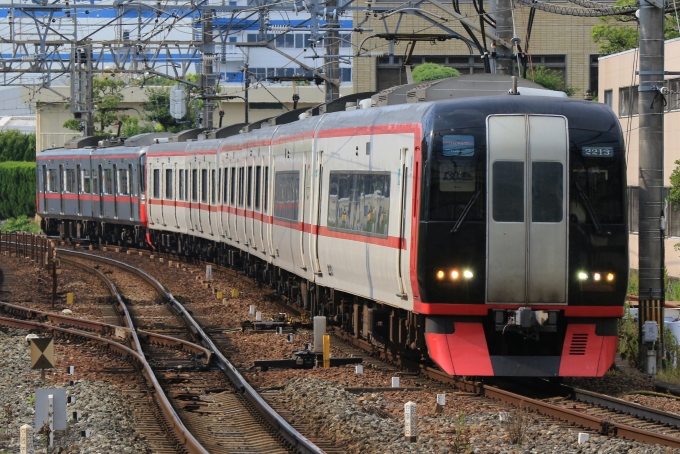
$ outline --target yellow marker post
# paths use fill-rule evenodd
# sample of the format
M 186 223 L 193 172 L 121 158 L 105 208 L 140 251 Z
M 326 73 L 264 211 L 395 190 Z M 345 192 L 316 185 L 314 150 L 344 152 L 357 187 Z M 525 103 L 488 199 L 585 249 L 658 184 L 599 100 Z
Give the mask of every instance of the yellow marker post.
M 232 289 L 231 294 L 232 298 L 238 298 L 239 294 L 239 293 L 238 289 Z
M 324 368 L 329 368 L 330 366 L 330 335 L 326 334 L 327 335 L 323 335 L 323 360 Z
M 218 291 L 216 294 L 216 298 L 219 300 L 222 300 L 223 298 L 223 293 L 222 291 Z
M 72 293 L 67 293 L 67 304 L 69 305 L 73 305 L 74 303 L 74 294 Z

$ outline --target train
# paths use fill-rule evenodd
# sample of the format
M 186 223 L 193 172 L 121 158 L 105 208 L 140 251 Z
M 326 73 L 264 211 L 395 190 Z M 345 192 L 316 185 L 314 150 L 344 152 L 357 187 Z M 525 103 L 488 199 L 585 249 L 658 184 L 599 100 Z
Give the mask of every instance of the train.
M 463 376 L 601 377 L 613 366 L 618 342 L 618 321 L 623 315 L 628 275 L 628 244 L 626 206 L 626 162 L 623 136 L 616 116 L 605 104 L 550 96 L 528 89 L 521 95 L 466 96 L 449 99 L 377 106 L 366 103 L 341 111 L 302 115 L 287 123 L 244 128 L 221 138 L 186 141 L 137 137 L 120 143 L 46 150 L 37 155 L 37 209 L 45 231 L 66 238 L 85 238 L 103 243 L 144 247 L 204 259 L 235 268 L 272 288 L 314 316 L 326 315 L 328 323 L 381 348 L 418 361 L 432 361 L 448 374 Z

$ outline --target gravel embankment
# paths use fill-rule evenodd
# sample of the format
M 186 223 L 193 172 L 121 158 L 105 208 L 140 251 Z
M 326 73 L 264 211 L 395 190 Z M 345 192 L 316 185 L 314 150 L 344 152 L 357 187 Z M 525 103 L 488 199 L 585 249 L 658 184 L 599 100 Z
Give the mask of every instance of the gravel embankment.
M 0 425 L 0 453 L 19 453 L 20 427 L 25 424 L 35 425 L 34 394 L 36 389 L 49 388 L 65 388 L 68 396 L 75 396 L 75 403 L 67 405 L 68 428 L 63 431 L 55 431 L 54 449 L 48 452 L 66 452 L 76 454 L 147 453 L 147 444 L 141 435 L 135 433 L 133 409 L 122 394 L 122 386 L 95 378 L 102 378 L 101 369 L 111 364 L 96 351 L 82 352 L 88 347 L 58 344 L 54 346 L 59 367 L 47 371 L 45 379 L 41 379 L 40 372 L 30 369 L 30 349 L 25 340 L 26 332 L 19 330 L 0 330 Z M 42 436 L 34 431 L 33 444 L 36 452 L 44 452 L 45 446 Z M 65 366 L 75 364 L 76 369 L 75 377 L 65 374 Z M 72 419 L 73 411 L 79 411 L 82 415 L 77 422 Z M 90 430 L 89 438 L 82 437 L 81 431 Z M 76 377 L 73 386 L 68 382 Z

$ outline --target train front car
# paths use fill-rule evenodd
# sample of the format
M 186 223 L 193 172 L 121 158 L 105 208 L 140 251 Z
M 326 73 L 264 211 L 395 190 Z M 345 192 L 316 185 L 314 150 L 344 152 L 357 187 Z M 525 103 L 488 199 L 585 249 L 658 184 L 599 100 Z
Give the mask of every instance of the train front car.
M 617 320 L 622 316 L 628 276 L 628 241 L 625 210 L 625 152 L 619 123 L 610 109 L 601 104 L 560 98 L 508 96 L 457 100 L 435 104 L 433 125 L 424 161 L 418 231 L 417 274 L 419 296 L 414 305 L 415 312 L 426 315 L 426 339 L 431 358 L 450 374 L 477 376 L 603 376 L 613 363 L 617 344 Z

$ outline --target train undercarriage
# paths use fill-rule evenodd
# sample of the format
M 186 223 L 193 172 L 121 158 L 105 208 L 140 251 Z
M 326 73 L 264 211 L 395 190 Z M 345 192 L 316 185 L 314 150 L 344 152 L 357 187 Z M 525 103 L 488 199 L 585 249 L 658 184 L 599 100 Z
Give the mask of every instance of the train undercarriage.
M 254 280 L 260 285 L 266 285 L 311 316 L 325 315 L 329 325 L 337 326 L 343 331 L 370 342 L 378 347 L 416 361 L 427 360 L 427 347 L 425 337 L 425 317 L 405 310 L 393 307 L 330 288 L 323 287 L 264 261 L 254 255 L 226 244 L 188 235 L 150 230 L 148 234 L 143 227 L 90 221 L 77 221 L 45 218 L 42 222 L 43 231 L 51 235 L 57 235 L 63 239 L 75 239 L 88 240 L 99 244 L 151 249 L 162 252 L 210 262 L 229 267 Z

